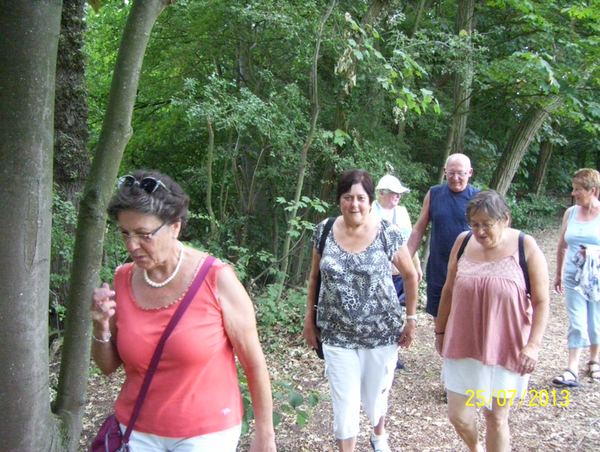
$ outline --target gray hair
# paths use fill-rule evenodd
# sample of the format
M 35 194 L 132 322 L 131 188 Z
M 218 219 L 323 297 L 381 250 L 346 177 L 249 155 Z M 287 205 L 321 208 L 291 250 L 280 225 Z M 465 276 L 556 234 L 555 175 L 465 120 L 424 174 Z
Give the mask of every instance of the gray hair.
M 466 220 L 470 223 L 472 216 L 479 212 L 483 211 L 490 220 L 506 219 L 510 219 L 510 209 L 504 197 L 494 190 L 489 190 L 485 191 L 481 191 L 475 194 L 468 203 L 466 209 Z
M 137 184 L 126 186 L 120 185 L 110 201 L 107 210 L 109 217 L 112 221 L 117 222 L 119 214 L 124 211 L 134 211 L 146 215 L 152 215 L 156 216 L 166 223 L 174 223 L 181 220 L 183 230 L 187 221 L 189 201 L 189 196 L 184 193 L 181 187 L 168 176 L 157 172 L 138 170 L 131 175 L 139 182 L 145 178 L 153 178 L 161 182 L 153 193 L 148 193 Z

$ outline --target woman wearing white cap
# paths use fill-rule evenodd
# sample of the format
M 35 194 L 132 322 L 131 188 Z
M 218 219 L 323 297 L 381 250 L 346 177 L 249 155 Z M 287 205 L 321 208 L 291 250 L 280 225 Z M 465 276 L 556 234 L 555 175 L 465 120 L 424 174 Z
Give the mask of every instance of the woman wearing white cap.
M 412 229 L 412 224 L 406 207 L 398 205 L 403 194 L 410 193 L 410 189 L 404 187 L 396 177 L 388 174 L 382 177 L 376 187 L 377 195 L 377 200 L 372 203 L 371 214 L 382 219 L 386 219 L 400 228 L 408 240 Z M 412 260 L 419 276 L 419 281 L 421 281 L 423 274 L 417 252 Z M 398 273 L 395 268 L 394 274 Z
M 377 195 L 377 200 L 373 202 L 371 209 L 371 215 L 381 219 L 385 219 L 398 226 L 408 241 L 412 229 L 412 224 L 406 207 L 398 205 L 401 198 L 402 194 L 409 193 L 411 189 L 405 188 L 396 177 L 388 174 L 382 177 L 376 187 Z M 405 297 L 403 280 L 397 268 L 393 267 L 393 282 L 400 302 L 403 306 Z M 416 252 L 413 258 L 413 262 L 418 274 L 418 280 L 421 281 L 423 274 L 419 258 Z M 404 362 L 399 358 L 397 364 L 397 369 L 406 369 Z

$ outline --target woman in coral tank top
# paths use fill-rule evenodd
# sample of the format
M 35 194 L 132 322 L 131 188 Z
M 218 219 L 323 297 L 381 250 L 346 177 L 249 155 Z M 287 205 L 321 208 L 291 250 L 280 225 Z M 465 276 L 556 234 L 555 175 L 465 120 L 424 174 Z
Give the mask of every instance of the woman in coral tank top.
M 216 259 L 196 295 L 168 339 L 129 441 L 129 452 L 235 452 L 240 434 L 243 410 L 237 375 L 236 354 L 246 374 L 254 408 L 256 432 L 251 448 L 251 452 L 275 452 L 272 412 L 272 399 L 268 372 L 257 334 L 253 304 L 231 267 Z M 183 244 L 178 238 L 186 222 L 189 199 L 178 184 L 165 175 L 153 172 L 138 171 L 120 179 L 119 186 L 108 207 L 109 216 L 118 226 L 117 234 L 121 237 L 133 261 L 116 269 L 113 291 L 106 283 L 94 293 L 91 308 L 93 323 L 92 355 L 100 370 L 107 376 L 123 365 L 126 378 L 115 404 L 115 414 L 123 432 L 128 424 L 151 358 L 162 334 L 208 255 Z

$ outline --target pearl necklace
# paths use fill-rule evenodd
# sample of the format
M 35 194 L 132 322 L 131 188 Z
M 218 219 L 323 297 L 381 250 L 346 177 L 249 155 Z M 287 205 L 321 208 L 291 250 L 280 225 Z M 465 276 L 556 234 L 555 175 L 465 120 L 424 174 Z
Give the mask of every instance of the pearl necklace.
M 171 282 L 178 273 L 182 263 L 183 259 L 184 250 L 183 243 L 179 242 L 181 246 L 180 258 L 174 271 L 171 276 L 161 283 L 157 283 L 151 280 L 148 275 L 147 270 L 143 271 L 144 278 L 147 284 L 155 288 L 160 288 L 166 285 Z

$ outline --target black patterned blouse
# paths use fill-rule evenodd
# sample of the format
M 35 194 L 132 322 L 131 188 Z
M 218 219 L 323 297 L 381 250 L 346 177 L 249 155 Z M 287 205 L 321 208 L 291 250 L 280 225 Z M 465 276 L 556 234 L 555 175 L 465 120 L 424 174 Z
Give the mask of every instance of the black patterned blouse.
M 374 241 L 361 253 L 351 253 L 342 249 L 335 240 L 332 227 L 329 233 L 320 261 L 321 285 L 317 310 L 317 322 L 323 343 L 332 346 L 353 349 L 365 348 L 370 349 L 390 345 L 398 342 L 402 329 L 401 309 L 392 280 L 392 259 L 396 252 L 405 242 L 406 238 L 398 228 L 386 220 L 381 220 L 381 226 Z M 312 239 L 314 246 L 319 243 L 326 220 L 316 226 Z

